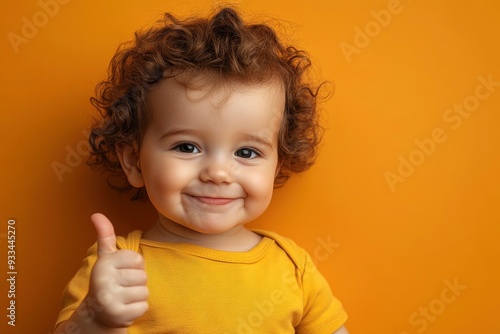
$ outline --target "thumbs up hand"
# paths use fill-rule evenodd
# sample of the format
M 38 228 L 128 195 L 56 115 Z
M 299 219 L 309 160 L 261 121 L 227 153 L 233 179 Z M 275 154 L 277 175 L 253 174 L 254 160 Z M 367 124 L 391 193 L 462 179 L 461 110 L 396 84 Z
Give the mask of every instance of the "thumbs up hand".
M 104 215 L 96 213 L 90 217 L 97 232 L 98 258 L 93 268 L 90 278 L 89 298 L 96 301 L 95 309 L 96 321 L 105 327 L 114 328 L 121 328 L 130 326 L 134 320 L 143 315 L 148 309 L 147 299 L 148 295 L 148 290 L 146 285 L 147 277 L 144 267 L 144 259 L 139 253 L 129 250 L 116 250 L 116 237 L 112 223 Z

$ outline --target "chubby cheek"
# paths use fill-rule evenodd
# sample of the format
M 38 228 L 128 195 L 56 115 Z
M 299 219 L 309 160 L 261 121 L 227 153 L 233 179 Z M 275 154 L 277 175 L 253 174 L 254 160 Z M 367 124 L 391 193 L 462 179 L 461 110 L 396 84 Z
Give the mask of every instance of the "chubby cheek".
M 248 173 L 245 178 L 245 180 L 240 183 L 244 189 L 247 196 L 247 203 L 248 209 L 257 210 L 262 212 L 265 211 L 271 200 L 274 188 L 274 174 L 264 173 Z
M 149 165 L 150 167 L 148 171 L 142 171 L 146 172 L 144 176 L 147 190 L 150 197 L 154 197 L 153 203 L 160 201 L 161 204 L 168 204 L 163 201 L 168 201 L 174 198 L 179 199 L 179 194 L 193 176 L 194 171 L 188 166 L 179 162 L 169 161 L 155 161 L 155 163 Z

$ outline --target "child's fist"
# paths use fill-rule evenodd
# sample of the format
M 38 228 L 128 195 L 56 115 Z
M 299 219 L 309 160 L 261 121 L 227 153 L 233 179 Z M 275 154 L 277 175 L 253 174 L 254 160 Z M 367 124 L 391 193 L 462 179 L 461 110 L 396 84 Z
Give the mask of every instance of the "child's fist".
M 139 253 L 129 250 L 116 250 L 116 238 L 112 224 L 103 214 L 95 214 L 90 217 L 97 232 L 98 258 L 93 268 L 90 279 L 89 298 L 95 301 L 96 321 L 107 327 L 117 328 L 130 326 L 134 320 L 143 315 L 148 309 L 147 299 L 148 295 L 148 290 L 146 285 L 147 277 L 144 267 L 144 259 Z

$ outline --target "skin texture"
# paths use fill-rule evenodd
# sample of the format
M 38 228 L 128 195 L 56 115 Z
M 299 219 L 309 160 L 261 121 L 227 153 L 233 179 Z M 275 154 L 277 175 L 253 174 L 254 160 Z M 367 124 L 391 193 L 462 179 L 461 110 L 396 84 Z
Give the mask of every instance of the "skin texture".
M 145 233 L 144 238 L 161 241 L 186 242 L 222 250 L 243 251 L 251 249 L 259 242 L 260 237 L 245 228 L 244 224 L 260 216 L 269 205 L 274 190 L 274 180 L 278 166 L 278 131 L 284 107 L 284 92 L 277 82 L 259 85 L 245 85 L 234 83 L 229 87 L 214 87 L 202 84 L 195 89 L 183 87 L 174 79 L 166 79 L 149 94 L 149 104 L 152 111 L 152 120 L 146 132 L 139 153 L 132 147 L 125 148 L 121 153 L 121 161 L 130 183 L 137 187 L 146 186 L 149 198 L 158 212 L 159 220 L 155 227 Z

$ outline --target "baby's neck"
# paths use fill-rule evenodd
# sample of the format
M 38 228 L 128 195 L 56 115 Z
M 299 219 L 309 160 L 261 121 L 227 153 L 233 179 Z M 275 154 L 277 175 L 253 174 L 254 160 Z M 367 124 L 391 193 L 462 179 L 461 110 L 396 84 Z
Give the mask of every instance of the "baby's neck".
M 217 250 L 237 252 L 245 252 L 250 250 L 256 246 L 260 241 L 262 237 L 254 232 L 249 230 L 243 226 L 240 226 L 224 233 L 214 234 L 204 234 L 196 231 L 190 230 L 182 226 L 175 224 L 167 224 L 157 221 L 153 227 L 145 232 L 142 237 L 145 239 L 162 242 L 191 244 L 203 247 Z

